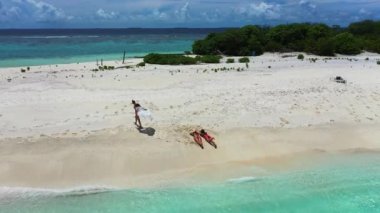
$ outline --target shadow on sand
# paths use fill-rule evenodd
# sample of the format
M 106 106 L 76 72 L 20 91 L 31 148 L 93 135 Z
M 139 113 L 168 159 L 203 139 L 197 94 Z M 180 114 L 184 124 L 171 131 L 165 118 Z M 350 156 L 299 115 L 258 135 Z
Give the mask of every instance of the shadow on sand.
M 156 131 L 155 129 L 151 127 L 146 127 L 148 128 L 143 128 L 141 129 L 137 128 L 140 133 L 145 134 L 149 136 L 154 136 Z

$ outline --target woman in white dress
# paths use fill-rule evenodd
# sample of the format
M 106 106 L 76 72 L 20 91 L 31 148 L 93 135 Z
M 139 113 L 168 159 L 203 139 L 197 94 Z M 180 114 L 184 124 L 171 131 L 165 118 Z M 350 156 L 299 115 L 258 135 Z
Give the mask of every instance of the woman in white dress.
M 141 129 L 143 128 L 141 124 L 141 121 L 139 115 L 139 111 L 141 111 L 143 109 L 140 104 L 136 103 L 136 101 L 134 100 L 132 100 L 132 104 L 135 106 L 133 106 L 135 111 L 135 124 L 139 127 L 137 128 Z

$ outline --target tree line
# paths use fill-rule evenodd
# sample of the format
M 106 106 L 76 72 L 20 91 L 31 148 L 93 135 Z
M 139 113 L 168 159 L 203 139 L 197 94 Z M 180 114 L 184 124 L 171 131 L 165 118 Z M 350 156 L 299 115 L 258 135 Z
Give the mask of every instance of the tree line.
M 339 26 L 329 26 L 325 24 L 298 23 L 294 24 L 279 25 L 273 27 L 249 25 L 238 29 L 230 29 L 220 33 L 211 33 L 204 39 L 195 41 L 192 47 L 194 54 L 203 55 L 216 55 L 221 54 L 233 56 L 241 56 L 260 55 L 266 52 L 305 52 L 323 56 L 333 56 L 336 54 L 355 55 L 365 51 L 380 53 L 380 21 L 367 20 L 350 24 L 348 27 L 343 28 Z

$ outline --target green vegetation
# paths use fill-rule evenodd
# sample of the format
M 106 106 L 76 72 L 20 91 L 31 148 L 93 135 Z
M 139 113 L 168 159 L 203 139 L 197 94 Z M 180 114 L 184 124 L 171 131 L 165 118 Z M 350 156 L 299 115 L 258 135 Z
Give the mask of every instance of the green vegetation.
M 226 62 L 227 63 L 235 63 L 235 60 L 232 58 L 228 58 Z
M 333 40 L 334 40 L 335 48 L 335 52 L 340 54 L 353 55 L 359 54 L 361 51 L 360 44 L 359 46 L 359 41 L 351 34 L 347 32 L 343 32 L 345 33 L 341 33 L 335 36 Z
M 170 65 L 177 65 L 184 64 L 182 65 L 196 64 L 197 62 L 197 60 L 195 58 L 189 57 L 183 55 L 173 54 L 159 54 L 151 53 L 153 54 L 149 54 L 144 57 L 144 62 L 147 63 L 151 64 Z
M 304 55 L 303 54 L 299 54 L 297 57 L 297 59 L 302 60 L 304 59 Z
M 221 56 L 213 55 L 196 56 L 195 58 L 182 55 L 174 54 L 149 54 L 144 57 L 144 62 L 147 63 L 151 64 L 170 65 L 187 65 L 201 63 L 220 63 Z
M 145 65 L 145 62 L 141 62 L 137 64 L 137 67 L 145 67 L 146 63 Z
M 244 58 L 240 58 L 239 61 L 241 63 L 249 63 L 250 61 L 251 60 L 247 57 L 242 57 Z
M 204 39 L 195 41 L 193 45 L 193 53 L 201 55 L 216 55 L 220 54 L 236 56 L 241 56 L 260 55 L 266 52 L 290 52 L 294 51 L 305 52 L 323 56 L 334 56 L 336 53 L 348 55 L 353 55 L 358 54 L 362 51 L 367 51 L 380 53 L 380 21 L 364 21 L 350 24 L 347 28 L 342 28 L 338 26 L 330 27 L 324 24 L 311 24 L 305 23 L 297 24 L 279 25 L 274 27 L 248 26 L 238 29 L 231 29 L 221 33 L 211 33 Z
M 216 55 L 206 55 L 202 56 L 196 56 L 196 58 L 195 58 L 197 62 L 206 63 L 220 63 L 220 59 L 223 57 Z

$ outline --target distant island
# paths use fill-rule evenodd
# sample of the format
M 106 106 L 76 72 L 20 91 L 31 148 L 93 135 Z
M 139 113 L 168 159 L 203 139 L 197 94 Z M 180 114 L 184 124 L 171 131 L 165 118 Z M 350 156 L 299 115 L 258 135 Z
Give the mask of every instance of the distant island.
M 336 54 L 355 55 L 365 51 L 380 53 L 380 21 L 367 20 L 350 24 L 348 27 L 343 28 L 339 26 L 329 26 L 325 24 L 317 24 L 301 23 L 281 25 L 273 27 L 254 26 L 252 25 L 246 26 L 239 29 L 231 29 L 224 32 L 210 34 L 204 39 L 195 41 L 192 47 L 193 53 L 199 55 L 214 55 L 221 54 L 231 56 L 245 56 L 260 55 L 266 52 L 304 52 L 324 56 L 333 56 Z

